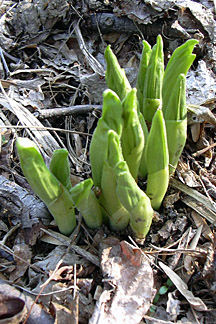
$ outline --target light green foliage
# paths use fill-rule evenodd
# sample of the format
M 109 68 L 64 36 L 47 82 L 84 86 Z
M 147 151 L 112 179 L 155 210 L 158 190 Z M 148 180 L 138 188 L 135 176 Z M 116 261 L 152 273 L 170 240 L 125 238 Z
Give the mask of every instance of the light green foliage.
M 190 39 L 176 49 L 173 53 L 169 61 L 165 70 L 163 84 L 162 92 L 163 104 L 163 109 L 164 113 L 165 113 L 167 105 L 169 101 L 169 98 L 180 74 L 184 73 L 185 77 L 196 56 L 195 54 L 192 54 L 195 45 L 198 44 L 198 41 L 194 39 Z
M 102 195 L 100 199 L 103 209 L 106 213 L 108 217 L 109 221 L 110 227 L 115 230 L 124 230 L 127 226 L 129 222 L 129 217 L 130 217 L 129 213 L 121 203 L 117 195 L 116 190 L 116 176 L 114 170 L 115 165 L 121 161 L 123 161 L 123 156 L 121 150 L 119 137 L 117 133 L 111 130 L 108 133 L 108 152 L 107 159 L 104 163 L 103 168 L 101 183 Z
M 162 87 L 164 71 L 163 45 L 162 38 L 160 35 L 157 38 L 157 42 L 152 49 L 151 54 L 144 81 L 143 94 L 143 104 L 140 109 L 144 116 L 145 120 L 152 121 L 155 112 L 162 102 Z
M 169 154 L 168 149 L 166 129 L 162 111 L 161 109 L 158 109 L 155 114 L 153 118 L 151 129 L 147 140 L 145 154 L 148 174 L 147 179 L 147 188 L 146 192 L 151 200 L 152 206 L 155 210 L 159 209 L 163 199 L 168 187 L 169 179 L 169 171 L 168 167 L 169 163 Z
M 122 117 L 123 109 L 121 102 L 118 96 L 114 92 L 110 90 L 105 90 L 103 97 L 103 109 L 102 116 L 98 122 L 98 124 L 95 130 L 91 141 L 90 150 L 90 159 L 91 163 L 93 180 L 95 186 L 101 187 L 101 181 L 103 164 L 107 157 L 108 132 L 111 129 L 115 131 L 119 136 L 121 136 L 123 125 L 123 121 Z
M 114 91 L 118 95 L 121 100 L 123 100 L 127 94 L 131 89 L 131 88 L 130 84 L 126 76 L 124 69 L 121 68 L 116 57 L 113 53 L 110 45 L 106 47 L 105 53 L 105 57 L 107 65 L 106 74 L 106 82 L 108 86 L 108 88 Z
M 93 190 L 92 191 L 93 184 L 93 180 L 91 179 L 87 179 L 79 183 L 70 190 L 70 194 L 73 202 L 77 209 L 82 215 L 88 227 L 92 229 L 99 228 L 102 224 L 102 214 L 100 206 L 98 201 Z
M 47 206 L 51 214 L 52 214 L 61 233 L 68 235 L 72 232 L 76 225 L 75 215 L 74 210 L 74 206 L 72 200 L 68 191 L 57 179 L 50 171 L 47 167 L 35 143 L 27 138 L 18 138 L 16 142 L 17 151 L 19 156 L 21 168 L 26 178 L 32 189 L 35 193 Z
M 148 197 L 138 186 L 136 182 L 132 176 L 127 165 L 126 161 L 121 161 L 116 165 L 114 169 L 117 181 L 117 185 L 116 190 L 118 196 L 123 206 L 127 209 L 130 214 L 130 225 L 137 238 L 143 239 L 147 234 L 151 225 L 152 220 L 153 216 L 153 210 L 150 201 Z
M 173 174 L 175 170 L 180 156 L 186 141 L 187 135 L 187 119 L 186 96 L 186 78 L 184 74 L 180 74 L 178 77 L 172 92 L 169 99 L 165 112 L 165 119 L 167 135 L 169 155 L 169 173 Z
M 139 66 L 139 70 L 138 72 L 136 88 L 137 88 L 137 96 L 140 110 L 141 109 L 143 109 L 143 97 L 144 87 L 146 76 L 147 69 L 148 67 L 149 61 L 151 54 L 151 47 L 148 43 L 147 41 L 143 41 L 143 48 L 140 62 Z
M 144 179 L 146 178 L 147 174 L 147 168 L 145 156 L 145 152 L 147 140 L 149 133 L 144 117 L 142 113 L 139 113 L 139 118 L 140 124 L 142 128 L 144 137 L 144 146 L 140 162 L 139 171 L 138 173 L 141 178 Z
M 54 151 L 50 162 L 49 169 L 54 175 L 67 189 L 69 191 L 71 190 L 72 186 L 70 178 L 70 167 L 68 159 L 68 151 L 65 149 L 58 149 Z
M 141 159 L 144 146 L 144 136 L 139 117 L 138 112 L 136 92 L 136 89 L 132 89 L 125 98 L 122 103 L 123 105 L 123 129 L 121 139 L 121 145 L 123 153 L 124 158 L 128 165 L 130 171 L 135 180 L 137 177 Z
M 153 48 L 144 40 L 143 48 L 137 81 L 137 90 L 131 88 L 124 71 L 120 66 L 109 45 L 104 53 L 107 64 L 106 81 L 109 89 L 104 92 L 103 99 L 103 111 L 93 135 L 90 147 L 90 157 L 93 179 L 86 179 L 74 187 L 71 186 L 69 164 L 66 150 L 55 150 L 48 170 L 37 148 L 32 141 L 18 138 L 17 143 L 17 148 L 23 172 L 35 193 L 44 201 L 54 217 L 61 232 L 65 234 L 70 234 L 75 226 L 74 206 L 80 211 L 87 225 L 94 229 L 100 227 L 103 221 L 108 220 L 108 224 L 113 230 L 120 231 L 124 230 L 129 224 L 137 238 L 142 239 L 147 235 L 153 218 L 153 209 L 159 210 L 168 186 L 170 174 L 174 173 L 180 155 L 186 141 L 187 123 L 185 76 L 195 57 L 192 52 L 197 40 L 190 40 L 175 50 L 170 59 L 164 73 L 163 43 L 160 34 Z M 136 181 L 138 176 L 147 179 L 147 188 L 145 194 L 139 187 Z M 97 199 L 92 189 L 93 185 L 101 189 L 101 197 Z M 160 293 L 164 293 L 167 289 L 163 289 Z

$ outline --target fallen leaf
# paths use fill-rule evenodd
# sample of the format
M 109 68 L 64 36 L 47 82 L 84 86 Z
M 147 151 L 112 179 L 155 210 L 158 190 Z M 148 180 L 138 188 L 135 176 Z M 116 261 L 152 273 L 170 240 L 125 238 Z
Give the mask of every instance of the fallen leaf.
M 0 296 L 0 323 L 9 324 L 16 324 L 20 323 L 25 316 L 27 312 L 26 306 L 24 301 L 20 298 L 1 293 Z
M 102 270 L 105 281 L 104 290 L 96 304 L 95 310 L 89 324 L 96 324 L 127 323 L 134 324 L 139 323 L 150 307 L 155 291 L 153 288 L 153 271 L 147 259 L 140 249 L 131 245 L 125 241 L 119 242 L 119 240 L 115 238 L 109 237 L 102 242 L 101 263 Z
M 192 211 L 191 214 L 192 217 L 194 222 L 195 222 L 196 226 L 199 227 L 202 225 L 203 225 L 202 234 L 205 239 L 210 240 L 212 243 L 214 240 L 214 236 L 212 231 L 211 230 L 211 229 L 204 218 L 198 213 L 196 211 Z
M 182 295 L 185 297 L 192 307 L 198 311 L 206 311 L 208 310 L 206 306 L 200 298 L 194 296 L 192 292 L 188 290 L 188 286 L 187 285 L 176 273 L 163 263 L 159 261 L 159 265 L 170 279 Z
M 62 323 L 66 324 L 70 324 L 73 322 L 71 321 L 72 317 L 71 310 L 70 310 L 66 307 L 62 305 L 52 302 L 52 306 L 53 310 L 55 313 L 55 320 L 54 324 L 58 324 Z

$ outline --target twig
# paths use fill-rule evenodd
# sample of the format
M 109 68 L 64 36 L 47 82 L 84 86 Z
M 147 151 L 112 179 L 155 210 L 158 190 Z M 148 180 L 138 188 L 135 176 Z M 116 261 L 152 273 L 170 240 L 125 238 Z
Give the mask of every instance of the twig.
M 41 293 L 40 296 L 48 296 L 53 295 L 64 292 L 69 290 L 74 289 L 74 285 L 71 286 L 57 290 L 45 293 Z M 39 294 L 37 293 L 36 293 L 21 286 L 14 284 L 12 284 L 13 286 L 22 290 L 28 293 L 29 294 L 36 296 Z
M 56 131 L 64 133 L 69 133 L 82 135 L 87 136 L 91 136 L 93 135 L 88 133 L 76 131 L 71 130 L 67 130 L 59 128 L 48 127 L 38 126 L 34 126 L 16 125 L 5 125 L 1 127 L 3 128 L 26 129 L 33 129 L 43 131 L 48 131 L 46 130 L 52 131 Z
M 158 251 L 163 252 L 174 254 L 178 252 L 182 252 L 187 253 L 193 255 L 198 255 L 202 254 L 207 255 L 207 251 L 198 249 L 194 250 L 196 249 L 186 249 L 182 248 L 172 249 L 161 248 L 153 245 L 151 243 L 151 246 L 157 251 L 151 251 L 149 252 L 145 251 L 145 253 L 147 253 L 148 255 L 148 253 L 152 254 L 154 253 L 158 253 Z
M 144 315 L 143 318 L 154 322 L 154 323 L 163 324 L 176 324 L 174 322 L 168 321 L 164 321 L 160 319 L 155 318 L 147 315 Z
M 92 263 L 98 267 L 100 267 L 100 262 L 98 257 L 94 255 L 82 248 L 76 245 L 71 244 L 71 239 L 63 235 L 50 230 L 48 230 L 41 228 L 42 231 L 58 240 L 65 245 L 68 246 L 78 254 L 82 256 Z
M 210 145 L 192 154 L 193 157 L 197 157 L 202 154 L 206 152 L 210 149 L 216 146 L 216 143 L 214 143 Z
M 0 240 L 0 245 L 4 245 L 3 246 L 5 245 L 7 240 L 10 236 L 12 234 L 22 225 L 19 223 L 17 224 L 10 229 L 3 238 L 4 239 Z
M 62 107 L 49 109 L 43 109 L 34 113 L 34 114 L 38 119 L 53 118 L 51 117 L 62 116 L 67 116 L 72 115 L 85 114 L 91 112 L 95 110 L 102 110 L 102 105 L 74 105 L 76 106 L 71 106 L 63 108 Z

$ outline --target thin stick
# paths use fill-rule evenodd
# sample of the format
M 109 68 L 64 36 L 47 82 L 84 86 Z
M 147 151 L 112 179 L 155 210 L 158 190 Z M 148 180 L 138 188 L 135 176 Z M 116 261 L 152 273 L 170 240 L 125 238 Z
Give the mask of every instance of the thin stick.
M 67 107 L 63 107 L 48 109 L 43 109 L 34 113 L 34 114 L 38 119 L 53 118 L 51 117 L 62 116 L 67 116 L 72 115 L 85 114 L 93 111 L 94 110 L 102 110 L 102 105 L 91 105 L 87 104 L 89 105 L 75 105 Z
M 46 127 L 38 126 L 33 126 L 17 125 L 5 125 L 1 127 L 3 128 L 26 129 L 34 129 L 44 131 L 50 130 L 51 131 L 56 131 L 64 133 L 69 133 L 82 135 L 87 136 L 91 136 L 93 135 L 88 133 L 76 131 L 70 130 L 66 130 L 59 128 Z

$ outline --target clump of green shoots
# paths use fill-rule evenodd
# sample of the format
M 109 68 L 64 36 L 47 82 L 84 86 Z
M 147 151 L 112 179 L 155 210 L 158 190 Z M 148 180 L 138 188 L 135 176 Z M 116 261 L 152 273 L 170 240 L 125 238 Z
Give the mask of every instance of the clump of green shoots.
M 75 211 L 75 207 L 80 211 L 87 225 L 91 228 L 99 228 L 102 224 L 102 215 L 98 200 L 96 198 L 92 189 L 93 183 L 91 179 L 86 180 L 73 187 L 70 180 L 70 170 L 68 158 L 68 151 L 64 149 L 55 150 L 52 157 L 49 168 L 46 165 L 43 158 L 34 142 L 27 138 L 18 138 L 16 141 L 16 146 L 22 170 L 28 182 L 35 193 L 46 205 L 55 220 L 60 232 L 66 235 L 70 235 L 75 228 L 76 224 Z
M 103 108 L 101 117 L 94 132 L 90 146 L 90 157 L 92 172 L 92 179 L 87 179 L 73 187 L 70 180 L 70 170 L 67 150 L 63 149 L 57 150 L 53 153 L 49 168 L 47 168 L 35 144 L 27 139 L 18 138 L 16 143 L 21 165 L 24 174 L 35 193 L 44 201 L 55 219 L 60 231 L 68 236 L 76 226 L 75 208 L 81 213 L 87 225 L 91 228 L 98 228 L 104 222 L 116 231 L 123 231 L 129 224 L 137 238 L 142 239 L 147 235 L 152 221 L 154 210 L 159 210 L 168 187 L 170 177 L 174 172 L 186 141 L 187 127 L 186 91 L 185 81 L 187 72 L 195 58 L 192 50 L 198 41 L 191 39 L 175 50 L 170 59 L 164 71 L 163 42 L 160 34 L 153 48 L 147 42 L 143 40 L 143 48 L 137 80 L 136 88 L 132 88 L 127 78 L 124 70 L 120 66 L 110 46 L 106 47 L 105 58 L 107 63 L 106 80 L 108 88 L 103 95 Z M 147 180 L 146 194 L 137 184 L 138 177 Z M 98 199 L 93 190 L 93 186 L 101 188 L 101 195 Z

